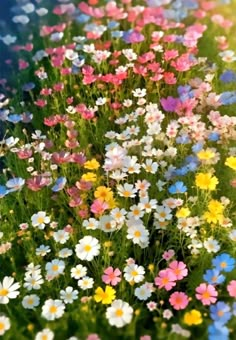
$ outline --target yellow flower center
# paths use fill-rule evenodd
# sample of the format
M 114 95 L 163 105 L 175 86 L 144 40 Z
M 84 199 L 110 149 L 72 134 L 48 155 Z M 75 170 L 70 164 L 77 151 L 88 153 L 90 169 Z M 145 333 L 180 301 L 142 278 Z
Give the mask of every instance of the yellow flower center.
M 89 245 L 85 245 L 84 248 L 85 251 L 88 252 L 93 248 Z
M 121 317 L 124 313 L 123 313 L 122 309 L 117 309 L 115 313 L 115 314 L 117 317 Z
M 0 296 L 7 296 L 9 291 L 6 289 L 1 289 L 0 292 Z
M 132 277 L 133 276 L 137 276 L 138 274 L 138 272 L 134 270 L 134 271 L 131 272 Z
M 57 307 L 53 305 L 53 306 L 50 307 L 50 313 L 54 314 L 55 313 L 57 312 Z
M 205 300 L 206 299 L 210 298 L 210 293 L 207 291 L 203 293 L 202 296 Z
M 0 322 L 0 332 L 2 329 L 3 331 L 5 327 L 4 323 Z
M 222 310 L 219 310 L 217 313 L 218 316 L 221 317 L 225 314 L 224 313 Z
M 38 223 L 41 224 L 44 222 L 44 217 L 38 217 L 37 220 Z
M 220 267 L 223 268 L 227 267 L 227 263 L 225 262 L 221 262 Z
M 57 266 L 59 265 L 53 265 L 52 268 L 53 271 L 57 271 L 59 267 Z
M 124 191 L 123 194 L 124 197 L 130 197 L 130 192 L 128 191 Z
M 135 230 L 134 236 L 136 237 L 140 237 L 141 236 L 141 232 L 137 230 L 136 232 Z

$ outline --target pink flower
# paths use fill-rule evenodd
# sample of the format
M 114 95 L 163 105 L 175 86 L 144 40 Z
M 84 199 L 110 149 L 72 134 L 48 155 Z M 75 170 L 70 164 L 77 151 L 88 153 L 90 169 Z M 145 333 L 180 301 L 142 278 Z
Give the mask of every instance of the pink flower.
M 210 305 L 211 303 L 215 303 L 217 299 L 216 298 L 218 295 L 218 293 L 213 285 L 208 285 L 205 283 L 201 283 L 196 289 L 196 298 L 201 301 L 203 305 Z
M 157 307 L 157 303 L 153 301 L 151 301 L 146 304 L 146 305 L 149 310 L 150 311 L 154 311 L 156 308 Z
M 140 337 L 140 340 L 151 340 L 151 336 L 147 335 L 144 335 Z
M 230 296 L 236 298 L 236 280 L 231 280 L 227 286 L 227 290 Z
M 178 310 L 185 309 L 189 302 L 188 296 L 185 293 L 181 292 L 176 292 L 172 293 L 169 299 L 170 304 L 172 305 L 174 309 Z
M 86 339 L 87 340 L 100 340 L 100 337 L 95 333 L 93 333 L 89 335 L 88 336 Z
M 117 285 L 121 280 L 121 278 L 119 277 L 121 274 L 121 272 L 117 267 L 114 271 L 111 266 L 104 270 L 105 275 L 102 275 L 102 281 L 107 284 L 111 284 L 113 286 Z
M 188 273 L 188 269 L 187 269 L 185 264 L 181 261 L 179 262 L 175 260 L 176 261 L 172 261 L 169 265 L 169 267 L 174 275 L 176 276 L 176 280 L 180 280 L 184 278 Z
M 101 215 L 108 207 L 108 204 L 105 202 L 100 201 L 102 200 L 97 199 L 92 203 L 91 208 L 90 210 L 95 214 Z
M 164 252 L 162 256 L 162 258 L 166 260 L 167 261 L 171 259 L 175 254 L 174 250 L 170 249 L 170 250 Z
M 155 283 L 159 288 L 159 289 L 164 287 L 167 291 L 171 290 L 176 284 L 176 275 L 169 269 L 164 269 L 166 270 L 162 270 L 159 272 L 159 276 L 155 278 Z

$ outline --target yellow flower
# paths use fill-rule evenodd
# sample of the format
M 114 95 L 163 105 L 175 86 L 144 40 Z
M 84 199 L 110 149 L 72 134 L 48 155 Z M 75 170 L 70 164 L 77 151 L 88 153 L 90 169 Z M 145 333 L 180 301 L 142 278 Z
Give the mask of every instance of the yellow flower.
M 218 213 L 218 214 L 223 212 L 224 208 L 223 204 L 217 200 L 210 200 L 209 205 L 208 203 L 208 207 L 209 211 L 216 213 Z
M 212 211 L 207 211 L 203 214 L 203 218 L 205 218 L 208 223 L 213 223 L 215 224 L 219 222 L 220 223 L 222 222 L 224 217 L 221 213 L 218 213 L 215 211 L 216 212 Z
M 95 292 L 94 298 L 96 302 L 102 302 L 102 304 L 111 304 L 113 300 L 114 300 L 116 296 L 116 292 L 112 287 L 107 285 L 105 289 L 105 291 L 100 287 L 97 288 Z
M 110 188 L 103 186 L 98 186 L 94 194 L 95 198 L 100 199 L 102 201 L 109 202 L 112 198 L 113 200 L 113 193 Z
M 179 209 L 176 213 L 176 217 L 179 218 L 185 218 L 189 216 L 190 214 L 190 210 L 187 208 L 183 207 Z
M 236 170 L 236 156 L 231 156 L 227 158 L 225 162 L 225 166 L 226 165 L 231 168 L 235 170 Z
M 190 326 L 193 325 L 197 325 L 201 324 L 203 320 L 202 319 L 201 313 L 197 310 L 196 309 L 192 309 L 190 312 L 186 312 L 184 315 L 184 323 Z
M 203 190 L 215 190 L 216 186 L 219 182 L 216 176 L 212 176 L 212 174 L 208 173 L 198 173 L 195 178 L 195 182 L 196 186 Z
M 94 158 L 90 160 L 85 162 L 84 165 L 85 168 L 91 170 L 97 170 L 100 166 L 100 165 L 96 159 Z
M 92 173 L 93 172 L 90 172 L 83 174 L 81 178 L 83 178 L 81 179 L 87 182 L 94 182 L 98 179 L 97 178 L 96 174 Z
M 204 161 L 205 160 L 209 160 L 215 157 L 215 153 L 209 149 L 205 150 L 201 150 L 201 151 L 197 153 L 197 156 L 199 159 Z

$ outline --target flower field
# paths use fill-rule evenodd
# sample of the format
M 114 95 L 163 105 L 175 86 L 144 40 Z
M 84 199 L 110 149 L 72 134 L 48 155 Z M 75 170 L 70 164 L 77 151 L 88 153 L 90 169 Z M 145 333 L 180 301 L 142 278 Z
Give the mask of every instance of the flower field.
M 0 76 L 0 122 L 3 133 L 0 148 L 0 334 L 4 340 L 23 340 L 181 340 L 185 339 L 218 340 L 236 340 L 236 81 L 236 18 L 236 3 L 229 0 L 121 0 L 115 1 L 40 0 L 29 2 L 20 0 L 12 13 L 11 26 L 0 31 L 0 49 L 6 47 L 11 54 L 0 66 L 9 73 Z

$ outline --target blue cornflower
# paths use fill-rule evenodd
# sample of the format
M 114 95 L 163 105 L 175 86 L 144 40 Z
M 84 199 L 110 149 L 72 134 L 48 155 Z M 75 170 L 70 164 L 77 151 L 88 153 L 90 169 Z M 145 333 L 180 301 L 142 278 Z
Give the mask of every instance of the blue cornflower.
M 225 280 L 225 276 L 222 274 L 221 274 L 219 270 L 215 269 L 208 269 L 203 276 L 203 279 L 209 284 L 215 285 L 216 284 L 220 284 L 224 282 Z
M 231 272 L 234 269 L 235 265 L 235 259 L 230 256 L 229 254 L 225 253 L 219 255 L 212 260 L 212 264 L 216 269 L 227 272 Z
M 91 17 L 88 15 L 81 13 L 83 14 L 79 14 L 76 18 L 76 21 L 80 23 L 85 23 L 89 21 Z
M 222 301 L 219 301 L 215 304 L 210 306 L 210 315 L 212 319 L 213 321 L 214 319 L 214 324 L 221 325 L 223 325 L 228 322 L 231 318 L 232 314 L 230 310 L 230 306 L 226 303 Z
M 211 324 L 208 328 L 208 340 L 228 340 L 229 338 L 229 331 L 227 327 L 220 325 L 215 324 Z
M 110 21 L 107 26 L 108 26 L 108 29 L 113 29 L 118 28 L 120 24 L 118 23 L 120 22 L 114 21 Z
M 68 180 L 64 177 L 59 177 L 56 181 L 54 185 L 51 189 L 53 192 L 57 192 L 63 189 L 67 181 Z
M 236 302 L 234 302 L 232 306 L 232 312 L 235 317 L 236 315 Z
M 225 83 L 236 82 L 236 73 L 230 70 L 225 71 L 222 75 L 221 73 L 220 80 Z
M 187 191 L 187 188 L 182 181 L 177 181 L 177 182 L 171 185 L 168 189 L 169 193 L 173 194 L 184 193 Z

